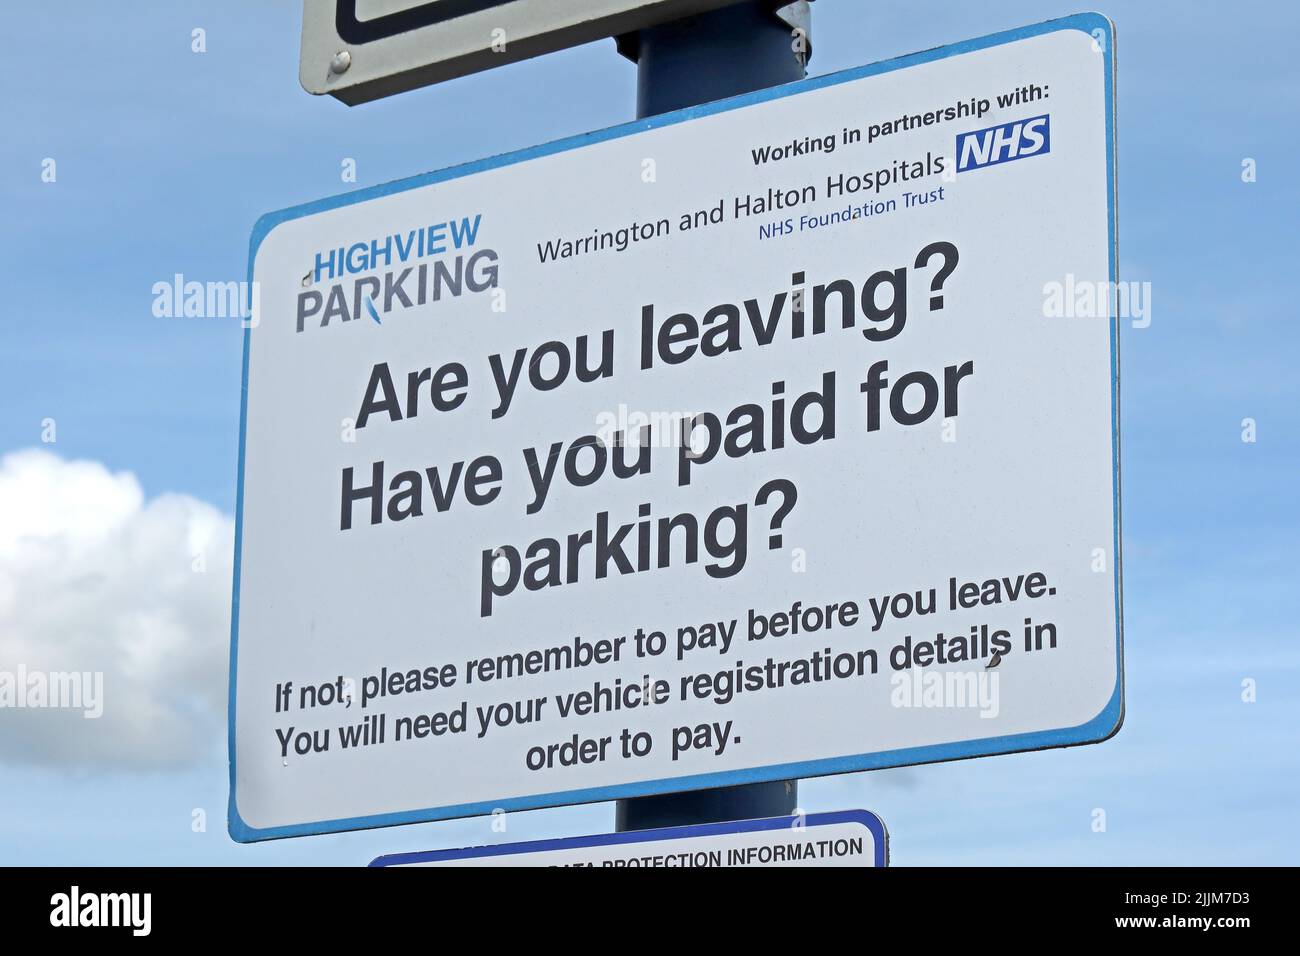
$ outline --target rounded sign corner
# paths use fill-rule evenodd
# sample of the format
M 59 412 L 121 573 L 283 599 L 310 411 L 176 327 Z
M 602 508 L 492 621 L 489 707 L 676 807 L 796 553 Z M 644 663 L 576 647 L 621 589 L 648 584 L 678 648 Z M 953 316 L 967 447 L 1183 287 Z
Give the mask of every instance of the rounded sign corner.
M 261 841 L 266 837 L 259 835 L 263 832 L 248 825 L 242 817 L 237 805 L 236 788 L 232 785 L 227 815 L 227 831 L 233 841 L 242 844 L 248 844 Z

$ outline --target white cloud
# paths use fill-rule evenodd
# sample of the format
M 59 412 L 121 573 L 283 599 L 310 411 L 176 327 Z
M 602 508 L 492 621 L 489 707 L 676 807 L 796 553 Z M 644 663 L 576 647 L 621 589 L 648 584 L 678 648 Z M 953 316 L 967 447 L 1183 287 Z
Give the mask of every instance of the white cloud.
M 20 667 L 27 676 L 72 672 L 103 672 L 102 717 L 88 720 L 80 709 L 16 708 L 0 694 L 0 760 L 62 766 L 162 769 L 209 757 L 222 746 L 226 698 L 233 522 L 208 504 L 184 495 L 165 494 L 146 502 L 138 481 L 130 472 L 111 473 L 95 461 L 67 461 L 45 451 L 29 450 L 0 457 L 0 693 L 7 674 L 11 692 Z

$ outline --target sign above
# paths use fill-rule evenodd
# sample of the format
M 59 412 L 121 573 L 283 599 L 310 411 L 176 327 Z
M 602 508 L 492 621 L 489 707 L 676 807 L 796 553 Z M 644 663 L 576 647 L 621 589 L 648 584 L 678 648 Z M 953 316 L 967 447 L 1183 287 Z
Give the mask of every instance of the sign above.
M 735 0 L 304 0 L 299 82 L 310 93 L 332 95 L 352 105 L 543 54 L 726 6 Z
M 863 809 L 835 812 L 677 827 L 447 850 L 394 854 L 377 858 L 370 866 L 405 866 L 681 868 L 742 867 L 883 867 L 888 865 L 888 836 L 881 818 Z
M 250 270 L 258 300 L 246 335 L 231 676 L 232 834 L 250 840 L 810 776 L 1101 741 L 1122 721 L 1112 32 L 1104 17 L 1082 15 L 709 105 L 271 214 L 253 231 Z

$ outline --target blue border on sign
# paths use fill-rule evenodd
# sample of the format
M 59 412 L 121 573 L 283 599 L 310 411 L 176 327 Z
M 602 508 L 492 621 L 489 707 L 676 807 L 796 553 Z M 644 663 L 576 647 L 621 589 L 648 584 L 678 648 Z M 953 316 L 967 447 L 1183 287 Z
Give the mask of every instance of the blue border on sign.
M 251 327 L 244 334 L 228 707 L 228 746 L 230 767 L 229 832 L 234 841 L 246 842 L 416 823 L 564 805 L 597 802 L 691 790 L 853 772 L 1101 742 L 1116 734 L 1124 721 L 1124 707 L 1119 438 L 1119 357 L 1116 313 L 1112 307 L 1111 326 L 1115 608 L 1116 620 L 1116 686 L 1107 704 L 1095 718 L 1074 727 L 849 756 L 449 806 L 263 828 L 248 825 L 237 809 L 236 728 L 236 686 L 250 339 Z M 1118 280 L 1115 119 L 1115 25 L 1099 13 L 1083 13 L 995 34 L 641 120 L 269 213 L 257 220 L 250 239 L 249 289 L 252 285 L 256 253 L 268 234 L 282 223 L 321 212 L 662 127 L 1050 33 L 1076 29 L 1092 36 L 1104 60 L 1107 157 L 1110 282 Z
M 732 834 L 793 829 L 797 816 L 776 817 L 576 837 L 480 846 L 467 848 L 399 853 L 380 856 L 370 863 L 370 867 L 382 867 L 524 855 L 543 852 L 658 842 Z M 865 827 L 873 837 L 873 867 L 886 867 L 888 861 L 887 832 L 882 820 L 873 812 L 862 810 L 848 810 L 805 815 L 801 826 L 808 828 L 854 822 Z

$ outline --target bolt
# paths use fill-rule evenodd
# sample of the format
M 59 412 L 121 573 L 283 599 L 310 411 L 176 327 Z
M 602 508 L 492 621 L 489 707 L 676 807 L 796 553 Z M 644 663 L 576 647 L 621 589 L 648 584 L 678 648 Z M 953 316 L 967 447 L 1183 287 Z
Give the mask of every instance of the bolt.
M 333 55 L 330 65 L 330 71 L 336 75 L 340 75 L 346 72 L 349 68 L 351 64 L 351 56 L 348 51 L 342 50 Z

